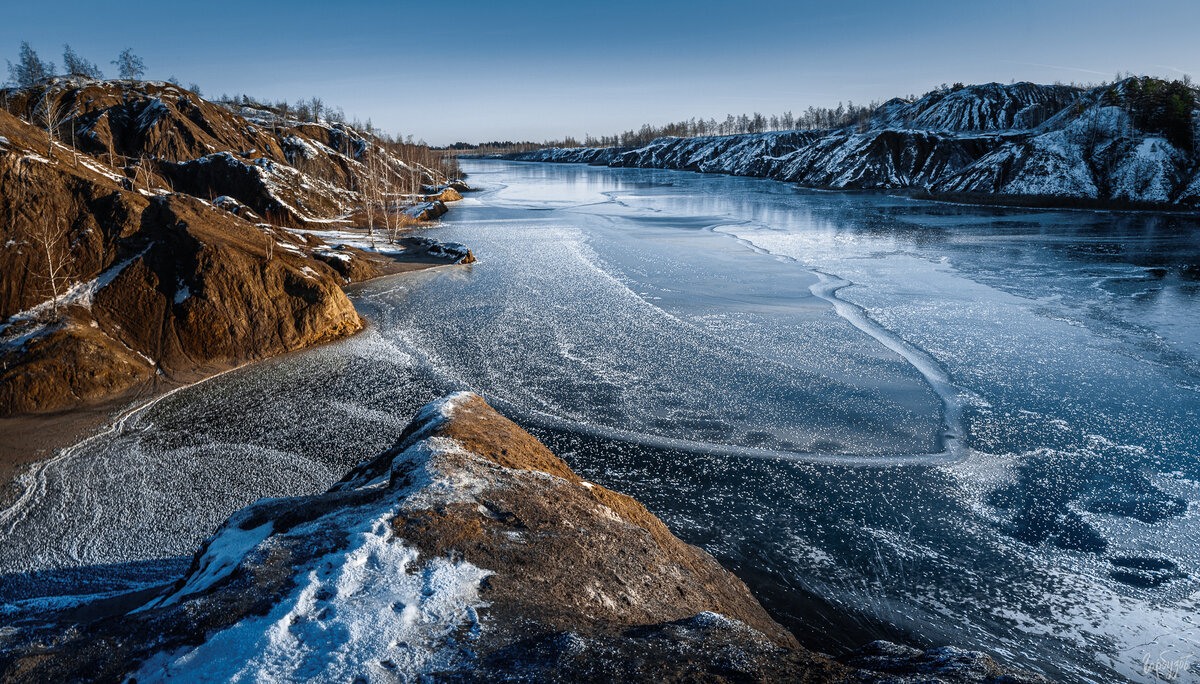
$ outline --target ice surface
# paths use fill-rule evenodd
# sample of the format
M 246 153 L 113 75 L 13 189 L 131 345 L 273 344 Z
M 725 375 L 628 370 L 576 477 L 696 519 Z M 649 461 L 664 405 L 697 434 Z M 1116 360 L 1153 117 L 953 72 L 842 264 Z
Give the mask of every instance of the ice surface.
M 357 463 L 388 447 L 420 406 L 449 390 L 471 388 L 534 431 L 586 479 L 635 495 L 681 535 L 744 574 L 792 628 L 828 649 L 917 632 L 933 641 L 986 650 L 1067 681 L 1146 680 L 1142 657 L 1198 650 L 1196 579 L 1200 574 L 1199 505 L 1200 318 L 1194 272 L 1200 231 L 1178 216 L 1003 210 L 923 203 L 880 195 L 812 193 L 768 181 L 652 170 L 477 162 L 467 168 L 485 190 L 447 216 L 435 237 L 469 244 L 487 267 L 406 274 L 354 288 L 355 303 L 373 325 L 354 338 L 250 367 L 170 396 L 44 470 L 18 514 L 1 518 L 0 567 L 6 572 L 191 554 L 231 512 L 261 497 L 322 491 Z M 1111 557 L 1166 558 L 1187 576 L 1155 588 L 1134 587 L 1111 577 Z M 1157 506 L 1168 496 L 1184 499 L 1187 512 L 1151 522 L 1111 512 L 1126 500 Z M 963 452 L 951 462 L 919 458 L 940 452 L 953 404 L 960 408 Z M 1107 546 L 1102 552 L 1068 548 L 1079 529 L 1091 529 Z M 854 321 L 821 296 L 822 273 Z M 804 602 L 804 591 L 823 596 L 828 605 Z

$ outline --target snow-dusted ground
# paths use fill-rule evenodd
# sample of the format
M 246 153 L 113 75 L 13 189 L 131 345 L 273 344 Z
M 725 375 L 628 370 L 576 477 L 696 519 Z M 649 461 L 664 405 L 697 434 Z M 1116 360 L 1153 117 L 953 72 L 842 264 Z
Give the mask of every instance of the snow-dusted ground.
M 419 406 L 449 389 L 471 388 L 536 431 L 585 478 L 633 494 L 688 541 L 700 544 L 747 579 L 789 626 L 824 648 L 916 633 L 936 642 L 981 648 L 1070 681 L 1153 681 L 1143 665 L 1198 652 L 1200 452 L 1200 315 L 1194 271 L 1198 230 L 1179 217 L 970 208 L 886 197 L 807 192 L 761 180 L 650 170 L 481 162 L 468 166 L 475 182 L 488 188 L 449 214 L 436 237 L 467 242 L 481 257 L 480 267 L 419 273 L 367 284 L 355 300 L 374 325 L 355 338 L 238 371 L 166 398 L 52 467 L 15 527 L 0 529 L 0 567 L 7 573 L 61 565 L 88 566 L 101 578 L 108 562 L 189 554 L 228 514 L 259 497 L 321 491 L 359 460 L 389 445 Z M 1178 575 L 1158 587 L 1119 580 L 1122 557 L 1169 561 Z M 828 607 L 801 600 L 806 590 L 826 598 Z M 945 449 L 946 433 L 959 434 L 959 451 Z

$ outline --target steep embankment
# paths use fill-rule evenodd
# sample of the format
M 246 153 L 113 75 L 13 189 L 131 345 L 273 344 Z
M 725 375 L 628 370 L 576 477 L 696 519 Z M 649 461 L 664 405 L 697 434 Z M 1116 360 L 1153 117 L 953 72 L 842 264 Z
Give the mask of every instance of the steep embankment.
M 636 500 L 583 480 L 535 439 L 470 393 L 457 393 L 426 406 L 387 451 L 360 465 L 323 495 L 262 500 L 233 515 L 197 553 L 186 576 L 156 592 L 113 597 L 13 624 L 0 639 L 0 673 L 6 681 L 244 680 L 301 681 L 414 681 L 425 675 L 439 681 L 745 681 L 1034 682 L 1042 679 L 1004 670 L 984 655 L 948 648 L 922 652 L 882 642 L 869 645 L 842 664 L 799 647 L 790 633 L 770 618 L 744 584 L 703 551 L 682 542 Z
M 1151 79 L 1129 79 L 1113 85 L 1086 91 L 1064 86 L 984 84 L 951 91 L 936 91 L 914 101 L 892 100 L 879 107 L 870 119 L 854 127 L 823 131 L 794 131 L 697 138 L 661 138 L 639 148 L 553 148 L 508 156 L 518 160 L 604 164 L 616 167 L 663 168 L 770 178 L 823 189 L 919 188 L 939 197 L 1121 206 L 1200 208 L 1200 116 L 1195 107 L 1195 91 Z
M 466 248 L 445 249 L 415 238 L 378 237 L 391 253 L 387 259 L 343 244 L 327 243 L 314 233 L 348 225 L 363 205 L 363 178 L 434 183 L 434 174 L 406 163 L 345 124 L 257 123 L 170 84 L 55 79 L 37 87 L 3 92 L 5 106 L 27 121 L 0 109 L 0 416 L 60 410 L 103 399 L 160 381 L 184 382 L 213 371 L 353 333 L 363 326 L 341 286 L 388 271 L 394 258 L 430 264 L 470 261 Z M 435 218 L 446 210 L 443 201 L 461 197 L 450 187 L 433 196 L 379 195 L 396 223 Z M 58 140 L 29 121 L 43 121 L 53 111 Z

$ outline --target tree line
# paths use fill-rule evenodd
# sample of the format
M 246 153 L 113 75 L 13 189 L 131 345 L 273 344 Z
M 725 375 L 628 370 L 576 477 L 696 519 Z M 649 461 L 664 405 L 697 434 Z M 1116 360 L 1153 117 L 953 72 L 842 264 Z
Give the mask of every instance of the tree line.
M 1132 78 L 1123 89 L 1110 88 L 1106 93 L 1103 101 L 1107 104 L 1114 104 L 1122 107 L 1135 125 L 1144 130 L 1160 133 L 1179 149 L 1192 150 L 1195 143 L 1195 130 L 1194 115 L 1198 108 L 1196 93 L 1189 76 L 1182 79 L 1169 81 L 1146 77 Z
M 638 128 L 611 135 L 593 136 L 589 134 L 580 139 L 573 136 L 540 142 L 526 141 L 495 141 L 476 144 L 457 142 L 445 148 L 459 153 L 496 154 L 531 151 L 548 147 L 641 147 L 660 137 L 703 137 L 797 130 L 821 130 L 845 127 L 866 122 L 880 105 L 877 101 L 866 105 L 857 105 L 852 101 L 832 107 L 810 107 L 798 113 L 786 111 L 781 114 L 765 115 L 759 112 L 738 115 L 728 114 L 724 119 L 696 117 L 662 125 L 644 124 Z
M 866 125 L 882 104 L 876 100 L 861 106 L 852 101 L 833 107 L 810 107 L 798 113 L 787 111 L 777 115 L 750 114 L 728 115 L 723 119 L 698 117 L 661 125 L 645 124 L 618 134 L 597 136 L 585 135 L 582 139 L 570 136 L 555 140 L 536 141 L 494 141 L 479 143 L 456 142 L 445 149 L 457 154 L 465 153 L 486 155 L 527 152 L 550 147 L 642 147 L 661 137 L 707 137 L 795 130 L 827 130 Z M 1129 91 L 1119 97 L 1114 89 L 1107 101 L 1111 104 L 1120 104 L 1142 128 L 1162 132 L 1177 145 L 1187 149 L 1195 143 L 1191 124 L 1193 113 L 1200 109 L 1191 80 L 1186 76 L 1180 81 L 1166 81 L 1145 77 L 1136 78 Z M 936 95 L 945 95 L 968 87 L 959 81 L 953 84 L 942 83 L 920 96 L 911 93 L 902 99 L 908 102 Z M 1054 83 L 1084 90 L 1113 85 L 1134 76 L 1118 73 L 1112 81 L 1081 83 Z
M 8 81 L 12 86 L 22 88 L 34 86 L 46 79 L 56 76 L 79 76 L 100 80 L 104 78 L 103 72 L 97 64 L 81 56 L 73 50 L 69 44 L 64 44 L 62 58 L 63 69 L 61 74 L 53 61 L 44 61 L 28 41 L 22 41 L 16 63 L 7 59 Z M 110 62 L 117 70 L 118 78 L 124 80 L 138 80 L 144 75 L 146 68 L 143 60 L 130 48 L 126 48 L 118 54 L 116 58 Z

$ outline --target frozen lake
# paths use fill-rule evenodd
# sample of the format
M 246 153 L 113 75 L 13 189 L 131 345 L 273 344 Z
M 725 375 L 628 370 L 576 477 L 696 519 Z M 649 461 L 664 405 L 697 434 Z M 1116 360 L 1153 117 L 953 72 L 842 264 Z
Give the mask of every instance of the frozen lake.
M 44 605 L 60 592 L 98 593 L 146 583 L 175 570 L 230 512 L 259 497 L 318 492 L 393 440 L 419 406 L 452 389 L 473 389 L 536 434 L 584 476 L 639 498 L 686 540 L 703 546 L 748 582 L 771 612 L 811 646 L 832 652 L 876 638 L 977 648 L 1068 681 L 1154 680 L 1153 667 L 1200 654 L 1200 350 L 1200 223 L 1174 216 L 973 208 L 920 202 L 885 195 L 810 192 L 769 181 L 666 171 L 481 161 L 463 163 L 480 191 L 457 204 L 431 236 L 470 245 L 479 263 L 382 279 L 355 289 L 355 303 L 373 326 L 355 338 L 234 371 L 170 395 L 42 468 L 29 496 L 0 519 L 0 611 Z

